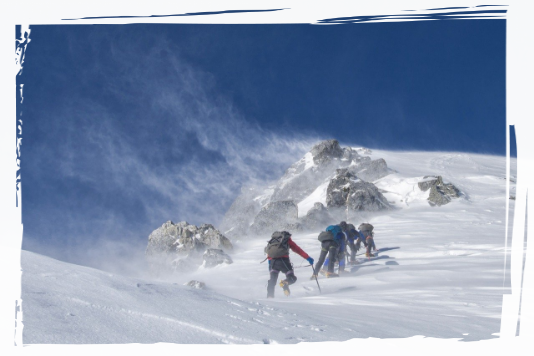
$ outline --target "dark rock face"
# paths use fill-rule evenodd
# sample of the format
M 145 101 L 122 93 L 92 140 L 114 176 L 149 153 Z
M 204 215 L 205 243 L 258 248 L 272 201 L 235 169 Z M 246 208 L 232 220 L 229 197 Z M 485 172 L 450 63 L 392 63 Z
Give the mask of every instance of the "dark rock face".
M 355 184 L 351 190 L 350 196 L 348 202 L 348 206 L 350 210 L 357 211 L 377 211 L 390 209 L 391 207 L 386 198 L 380 193 L 378 189 L 374 184 L 364 181 L 360 181 Z
M 289 225 L 297 223 L 298 213 L 298 206 L 292 201 L 276 201 L 268 204 L 263 208 L 255 218 L 254 222 L 251 226 L 251 231 L 257 234 L 268 233 L 272 233 L 272 231 L 281 231 L 289 227 L 287 226 Z
M 374 184 L 360 180 L 352 173 L 347 169 L 338 169 L 336 175 L 331 181 L 327 189 L 327 205 L 328 209 L 334 208 L 347 208 L 353 211 L 378 211 L 392 208 L 387 201 L 387 200 L 378 190 Z
M 300 219 L 301 225 L 306 229 L 322 229 L 327 226 L 332 224 L 334 220 L 327 208 L 322 204 L 322 203 L 318 202 L 314 204 L 314 207 L 307 212 L 306 216 Z
M 326 140 L 328 141 L 323 141 L 313 147 L 310 152 L 312 153 L 314 163 L 318 165 L 322 165 L 329 162 L 334 158 L 339 158 L 343 157 L 344 153 L 339 144 L 338 140 Z
M 204 254 L 203 257 L 204 263 L 204 267 L 210 268 L 223 263 L 228 264 L 234 263 L 233 262 L 233 261 L 229 255 L 225 253 L 222 249 L 216 249 L 208 248 Z
M 418 183 L 419 188 L 423 191 L 430 189 L 430 192 L 428 200 L 431 206 L 439 206 L 444 205 L 450 202 L 452 198 L 456 198 L 460 197 L 461 193 L 454 185 L 449 183 L 447 184 L 444 183 L 441 176 L 424 176 L 425 181 Z
M 216 248 L 230 251 L 234 248 L 229 240 L 210 224 L 203 224 L 199 228 L 184 221 L 174 225 L 173 221 L 168 221 L 151 233 L 148 239 L 148 243 L 145 255 L 151 271 L 157 275 L 164 274 L 168 274 L 174 271 L 191 271 L 199 267 L 202 262 L 202 254 L 209 248 Z

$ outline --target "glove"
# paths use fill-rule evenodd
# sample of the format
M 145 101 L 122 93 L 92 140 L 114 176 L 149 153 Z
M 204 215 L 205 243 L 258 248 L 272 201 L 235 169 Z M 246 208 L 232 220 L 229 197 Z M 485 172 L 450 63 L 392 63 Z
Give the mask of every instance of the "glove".
M 314 261 L 315 260 L 311 257 L 308 257 L 307 260 L 310 264 L 311 265 L 313 265 Z

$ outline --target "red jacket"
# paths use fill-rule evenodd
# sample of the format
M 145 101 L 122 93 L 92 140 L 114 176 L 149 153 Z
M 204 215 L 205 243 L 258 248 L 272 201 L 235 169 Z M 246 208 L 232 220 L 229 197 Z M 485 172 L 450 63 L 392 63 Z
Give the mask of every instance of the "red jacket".
M 291 250 L 298 254 L 305 259 L 309 258 L 309 255 L 300 248 L 290 237 L 288 241 L 289 246 Z M 280 257 L 281 258 L 285 257 L 289 257 L 289 255 L 285 255 Z M 269 257 L 267 258 L 270 260 L 273 258 Z

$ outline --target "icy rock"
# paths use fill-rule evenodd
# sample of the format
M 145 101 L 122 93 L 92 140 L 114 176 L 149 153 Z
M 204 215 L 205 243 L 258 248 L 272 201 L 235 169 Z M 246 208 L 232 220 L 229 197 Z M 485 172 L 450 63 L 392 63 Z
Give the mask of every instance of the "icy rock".
M 389 209 L 391 208 L 386 198 L 380 193 L 375 185 L 361 180 L 347 169 L 338 169 L 336 175 L 331 181 L 327 189 L 327 205 L 328 209 L 333 208 L 347 208 L 353 211 L 377 211 Z
M 225 264 L 229 264 L 233 263 L 233 261 L 229 255 L 225 253 L 222 249 L 214 249 L 208 248 L 210 249 L 207 249 L 203 256 L 204 266 L 208 268 L 214 267 L 214 266 L 225 263 Z
M 252 237 L 260 232 L 268 232 L 273 222 L 270 218 L 265 217 L 265 209 L 269 210 L 268 204 L 283 201 L 292 201 L 298 204 L 310 196 L 320 186 L 334 177 L 337 169 L 347 168 L 361 180 L 372 182 L 392 173 L 383 159 L 372 160 L 369 156 L 361 156 L 358 152 L 369 153 L 371 151 L 363 148 L 354 149 L 349 147 L 342 148 L 337 140 L 327 140 L 318 143 L 298 161 L 291 165 L 277 182 L 264 189 L 242 189 L 241 193 L 224 216 L 221 226 L 225 235 L 235 238 Z M 282 221 L 274 225 L 275 229 L 307 229 L 309 224 L 314 225 L 314 219 L 320 224 L 329 219 L 327 214 L 318 213 L 315 218 L 301 217 L 296 226 L 294 221 L 286 221 L 285 212 L 281 212 Z M 319 215 L 325 216 L 319 219 Z
M 251 226 L 251 231 L 256 234 L 271 233 L 274 231 L 280 231 L 286 229 L 291 224 L 297 223 L 298 213 L 298 206 L 292 201 L 275 201 L 277 202 L 272 202 L 263 207 L 257 216 L 255 217 L 254 222 Z
M 355 151 L 353 151 L 350 147 L 346 147 L 342 149 L 343 153 L 341 158 L 349 161 L 352 161 L 353 157 L 358 155 L 359 154 Z
M 300 160 L 296 162 L 287 169 L 285 173 L 274 186 L 274 190 L 270 201 L 292 200 L 298 202 L 307 197 L 327 178 L 338 168 L 350 166 L 351 160 L 348 158 L 356 157 L 357 153 L 348 148 L 342 149 L 337 140 L 327 140 L 317 144 Z
M 292 223 L 288 223 L 282 226 L 281 230 L 284 231 L 293 232 L 298 231 L 302 231 L 304 230 L 304 226 L 299 222 L 294 222 Z
M 305 229 L 321 229 L 331 224 L 334 219 L 330 214 L 327 208 L 320 202 L 316 202 L 313 207 L 307 212 L 306 216 L 299 220 L 301 224 Z
M 204 224 L 197 228 L 197 232 L 200 236 L 199 241 L 207 247 L 216 248 L 221 248 L 229 251 L 233 250 L 233 246 L 228 238 L 227 238 L 218 230 L 214 226 L 210 224 Z
M 171 221 L 167 221 L 162 226 L 151 233 L 148 239 L 148 243 L 145 254 L 151 271 L 157 274 L 174 271 L 177 272 L 189 271 L 199 267 L 202 262 L 202 254 L 209 248 L 216 248 L 230 251 L 234 248 L 229 240 L 210 224 L 204 224 L 199 227 L 189 224 L 185 221 L 175 224 Z
M 330 161 L 335 158 L 339 158 L 343 157 L 344 153 L 339 144 L 337 140 L 333 139 L 333 140 L 322 141 L 314 146 L 311 150 L 313 157 L 314 164 L 321 165 Z
M 372 150 L 369 149 L 364 147 L 359 147 L 354 150 L 360 154 L 372 154 Z
M 193 280 L 192 280 L 185 284 L 184 285 L 197 289 L 205 289 L 206 287 L 205 283 L 199 281 Z
M 361 179 L 368 182 L 372 182 L 388 175 L 390 171 L 384 159 L 380 158 L 381 159 L 374 160 L 366 159 L 368 160 L 363 159 L 357 163 L 354 167 L 351 167 L 351 171 Z
M 419 188 L 423 191 L 430 190 L 428 201 L 431 206 L 439 206 L 444 205 L 450 202 L 452 198 L 456 198 L 460 197 L 461 193 L 453 184 L 448 183 L 444 183 L 441 176 L 423 176 L 424 181 L 418 183 Z

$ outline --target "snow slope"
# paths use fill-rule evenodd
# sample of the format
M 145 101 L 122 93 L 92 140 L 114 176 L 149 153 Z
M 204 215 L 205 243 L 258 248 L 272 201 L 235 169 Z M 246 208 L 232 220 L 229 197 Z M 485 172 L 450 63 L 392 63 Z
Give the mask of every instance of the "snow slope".
M 319 279 L 321 293 L 306 261 L 296 254 L 290 254 L 298 280 L 291 288 L 292 296 L 285 297 L 278 286 L 275 299 L 266 299 L 267 262 L 262 263 L 265 237 L 235 242 L 234 264 L 202 269 L 188 275 L 177 275 L 170 281 L 135 279 L 58 261 L 26 251 L 22 254 L 23 343 L 146 343 L 161 342 L 184 343 L 296 343 L 302 341 L 342 341 L 354 338 L 395 338 L 422 335 L 433 337 L 478 340 L 496 337 L 500 327 L 502 295 L 508 292 L 509 277 L 505 271 L 505 161 L 503 157 L 458 153 L 428 152 L 393 152 L 374 150 L 371 158 L 385 158 L 389 167 L 399 172 L 375 181 L 378 187 L 388 191 L 387 197 L 398 209 L 386 213 L 362 215 L 361 220 L 374 224 L 377 248 L 385 250 L 375 259 L 367 260 L 359 256 L 360 264 L 338 279 Z M 414 191 L 415 178 L 430 174 L 441 175 L 464 192 L 466 196 L 441 207 L 429 207 L 425 195 Z M 316 260 L 320 247 L 316 233 L 295 234 L 293 240 Z M 195 289 L 182 285 L 193 279 L 207 283 L 208 290 Z M 320 199 L 319 190 L 311 194 Z

